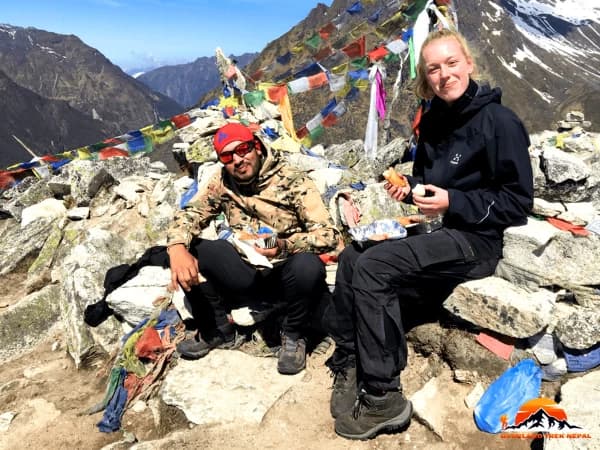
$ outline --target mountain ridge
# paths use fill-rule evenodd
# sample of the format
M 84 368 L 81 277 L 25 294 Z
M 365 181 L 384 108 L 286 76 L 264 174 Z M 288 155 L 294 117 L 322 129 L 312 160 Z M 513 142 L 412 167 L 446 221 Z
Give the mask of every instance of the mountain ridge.
M 216 56 L 210 57 L 200 57 L 189 63 L 163 66 L 143 73 L 136 77 L 140 81 L 152 89 L 173 99 L 185 107 L 190 107 L 197 103 L 205 93 L 220 86 L 220 76 L 216 64 Z M 258 53 L 245 53 L 238 56 L 231 55 L 230 59 L 237 61 L 238 67 L 243 68 L 255 58 Z
M 42 154 L 58 152 L 94 143 L 102 136 L 107 138 L 156 122 L 161 118 L 167 118 L 181 112 L 183 108 L 170 98 L 150 90 L 147 86 L 124 73 L 121 69 L 113 64 L 97 50 L 85 44 L 77 36 L 59 34 L 31 27 L 25 28 L 0 23 L 0 70 L 18 86 L 39 96 L 32 105 L 18 105 L 8 104 L 9 98 L 1 99 L 3 121 L 13 123 L 13 134 L 29 136 L 29 145 L 39 149 Z M 66 128 L 61 117 L 50 115 L 44 118 L 47 127 L 43 128 L 31 121 L 41 110 L 68 111 L 65 107 L 59 107 L 53 102 L 65 102 L 80 114 L 70 112 L 65 114 L 72 123 Z M 19 162 L 21 153 L 19 145 L 12 138 L 2 144 L 2 161 L 12 163 Z M 43 130 L 55 130 L 38 135 Z M 21 98 L 29 97 L 21 91 Z

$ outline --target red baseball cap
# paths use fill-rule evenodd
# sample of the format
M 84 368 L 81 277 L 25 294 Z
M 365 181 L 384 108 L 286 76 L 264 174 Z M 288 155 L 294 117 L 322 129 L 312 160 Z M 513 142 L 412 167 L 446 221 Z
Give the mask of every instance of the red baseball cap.
M 216 134 L 214 135 L 213 144 L 218 155 L 229 143 L 236 141 L 246 142 L 254 140 L 254 136 L 248 127 L 236 122 L 232 122 L 225 125 L 217 130 Z

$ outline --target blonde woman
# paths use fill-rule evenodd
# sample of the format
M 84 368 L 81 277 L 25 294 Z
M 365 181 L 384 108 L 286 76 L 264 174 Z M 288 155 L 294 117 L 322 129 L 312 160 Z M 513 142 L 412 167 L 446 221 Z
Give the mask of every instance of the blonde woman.
M 330 411 L 336 419 L 335 430 L 341 436 L 352 439 L 368 439 L 380 433 L 405 428 L 411 420 L 412 406 L 402 393 L 399 376 L 407 363 L 407 349 L 401 314 L 401 302 L 418 296 L 438 306 L 460 282 L 492 275 L 502 252 L 503 230 L 508 226 L 524 224 L 533 202 L 532 171 L 528 155 L 529 137 L 517 115 L 500 103 L 501 91 L 473 81 L 475 63 L 465 39 L 455 31 L 441 30 L 430 34 L 421 48 L 416 87 L 417 95 L 431 100 L 431 107 L 422 117 L 412 176 L 403 177 L 407 186 L 386 184 L 387 193 L 394 199 L 415 204 L 426 215 L 443 216 L 443 227 L 433 233 L 410 236 L 405 239 L 384 242 L 364 250 L 355 246 L 348 246 L 340 256 L 333 305 L 330 311 L 331 332 L 336 342 L 336 349 L 328 364 L 335 375 Z M 424 185 L 425 192 L 416 193 L 411 191 L 418 184 Z

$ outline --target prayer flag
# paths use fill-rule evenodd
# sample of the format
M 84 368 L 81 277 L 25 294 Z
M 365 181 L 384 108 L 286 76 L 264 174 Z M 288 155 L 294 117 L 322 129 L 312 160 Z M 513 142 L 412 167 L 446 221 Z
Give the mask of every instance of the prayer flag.
M 381 46 L 369 52 L 368 55 L 371 62 L 374 62 L 381 59 L 386 55 L 388 54 L 388 50 L 383 46 Z
M 276 58 L 276 60 L 279 64 L 283 65 L 287 65 L 290 62 L 292 54 L 289 50 L 287 53 Z
M 353 58 L 361 57 L 365 55 L 365 36 L 363 35 L 343 48 L 341 49 L 348 57 Z
M 355 14 L 357 14 L 363 11 L 363 9 L 362 5 L 360 1 L 357 1 L 351 5 L 350 8 L 346 9 L 347 12 L 352 15 Z
M 315 50 L 318 49 L 322 41 L 321 36 L 320 38 L 319 34 L 315 33 L 315 34 L 305 41 L 304 43 Z
M 329 23 L 320 29 L 319 32 L 320 37 L 324 40 L 328 40 L 330 36 L 336 29 L 335 25 L 331 22 L 329 22 Z

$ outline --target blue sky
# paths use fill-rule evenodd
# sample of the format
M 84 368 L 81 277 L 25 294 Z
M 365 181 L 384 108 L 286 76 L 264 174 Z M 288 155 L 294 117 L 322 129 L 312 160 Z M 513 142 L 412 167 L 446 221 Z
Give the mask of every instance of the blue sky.
M 301 20 L 318 4 L 317 0 L 104 0 L 24 0 L 3 2 L 0 18 L 0 22 L 23 27 L 29 26 L 57 33 L 78 35 L 86 44 L 97 49 L 113 62 L 125 70 L 150 66 L 190 62 L 201 56 L 213 56 L 216 47 L 221 47 L 226 54 L 238 54 L 261 51 L 268 43 L 284 33 Z M 320 1 L 330 7 L 332 1 Z

